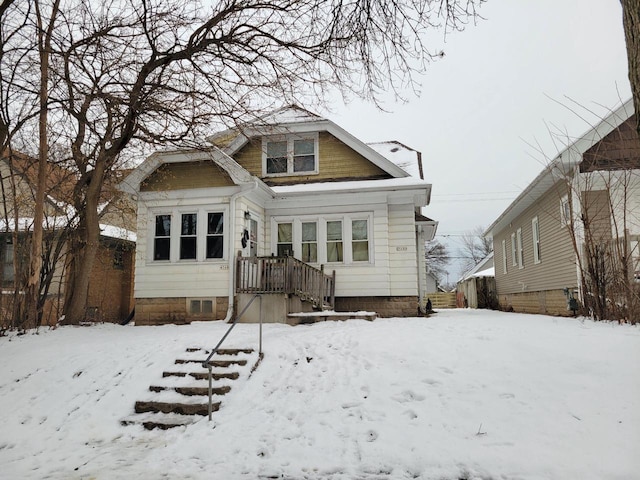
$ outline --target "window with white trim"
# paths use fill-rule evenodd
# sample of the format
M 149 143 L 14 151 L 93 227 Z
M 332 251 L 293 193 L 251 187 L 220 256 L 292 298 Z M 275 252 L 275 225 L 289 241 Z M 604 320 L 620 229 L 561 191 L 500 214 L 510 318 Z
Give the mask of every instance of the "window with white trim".
M 152 258 L 156 261 L 170 260 L 171 240 L 171 215 L 167 214 L 161 214 L 155 216 L 154 253 Z
M 517 252 L 518 268 L 520 269 L 524 268 L 523 255 L 522 229 L 518 227 L 516 234 L 517 248 Z
M 540 241 L 540 236 L 539 221 L 537 216 L 532 219 L 532 238 L 534 258 L 534 264 L 538 264 L 541 262 Z
M 289 223 L 279 223 L 277 229 L 277 256 L 293 256 L 293 223 L 287 222 Z
M 224 256 L 224 214 L 221 212 L 207 212 L 207 219 L 206 250 L 206 259 L 222 259 Z
M 511 248 L 512 266 L 516 266 L 518 265 L 517 260 L 517 252 L 516 237 L 515 233 L 511 233 Z
M 313 174 L 318 173 L 318 134 L 301 134 L 297 135 L 291 134 L 290 135 L 267 137 L 263 137 L 263 176 L 302 175 Z
M 179 258 L 182 260 L 195 260 L 197 257 L 197 213 L 183 213 L 181 216 L 180 250 L 180 254 Z
M 272 251 L 279 256 L 291 255 L 305 262 L 322 264 L 326 263 L 363 264 L 372 262 L 373 243 L 372 238 L 372 213 L 331 214 L 324 216 L 281 217 L 272 219 Z
M 507 255 L 506 240 L 503 239 L 501 243 L 502 243 L 502 257 L 503 273 L 507 275 Z
M 343 242 L 342 221 L 340 220 L 326 221 L 327 237 L 326 236 L 327 262 L 343 262 Z
M 352 259 L 354 262 L 363 261 L 369 261 L 368 228 L 368 221 L 365 219 L 358 219 L 356 220 L 352 220 Z
M 318 242 L 317 244 L 318 235 L 317 222 L 301 222 L 301 244 L 302 250 L 301 257 L 302 261 L 309 263 L 316 263 L 318 258 Z
M 152 215 L 153 223 L 150 227 L 149 234 L 153 240 L 152 249 L 149 253 L 148 260 L 153 262 L 206 261 L 222 260 L 225 256 L 225 208 L 220 211 L 210 211 L 203 208 L 196 209 L 174 208 L 170 212 L 162 211 Z M 178 225 L 178 228 L 172 228 L 172 224 Z

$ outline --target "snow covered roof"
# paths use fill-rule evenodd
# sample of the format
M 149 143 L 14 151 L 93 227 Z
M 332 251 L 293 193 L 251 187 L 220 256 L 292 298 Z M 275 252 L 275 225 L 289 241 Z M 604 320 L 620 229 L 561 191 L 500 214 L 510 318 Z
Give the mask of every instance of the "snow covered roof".
M 100 233 L 102 236 L 116 239 L 129 241 L 136 242 L 137 238 L 136 233 L 123 228 L 111 225 L 104 224 L 100 224 Z
M 479 262 L 472 268 L 463 274 L 463 275 L 458 282 L 462 282 L 472 277 L 491 276 L 495 276 L 494 263 L 494 252 L 490 252 L 486 257 Z
M 415 178 L 424 179 L 421 156 L 420 152 L 405 145 L 398 141 L 393 140 L 391 141 L 368 143 L 369 146 L 409 174 Z

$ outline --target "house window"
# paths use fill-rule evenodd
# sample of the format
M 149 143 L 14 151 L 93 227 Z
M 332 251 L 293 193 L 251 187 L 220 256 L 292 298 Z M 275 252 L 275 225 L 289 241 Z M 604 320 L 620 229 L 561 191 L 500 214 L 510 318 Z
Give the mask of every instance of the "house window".
M 206 259 L 219 259 L 223 258 L 224 246 L 224 214 L 221 212 L 207 212 L 207 225 L 206 248 Z
M 568 195 L 566 195 L 561 198 L 560 205 L 560 215 L 561 225 L 565 226 L 570 225 L 571 221 L 571 206 Z
M 249 256 L 254 257 L 258 255 L 258 246 L 257 239 L 258 233 L 257 234 L 258 225 L 258 221 L 252 218 L 249 222 Z
M 124 254 L 123 247 L 119 245 L 115 248 L 114 252 L 113 261 L 113 267 L 116 269 L 120 270 L 124 269 Z
M 263 139 L 263 171 L 265 176 L 273 176 L 284 175 L 317 173 L 318 143 L 318 137 L 316 133 L 311 135 L 291 135 L 267 138 Z
M 277 255 L 281 257 L 282 256 L 293 256 L 293 223 L 279 223 L 277 231 Z
M 304 222 L 301 224 L 302 228 L 302 240 L 301 244 L 302 248 L 302 261 L 312 263 L 317 262 L 318 245 L 317 240 L 317 222 Z
M 211 316 L 213 313 L 213 300 L 207 299 L 189 299 L 189 315 L 204 315 Z
M 518 268 L 522 269 L 524 267 L 523 256 L 522 230 L 521 228 L 518 228 L 516 234 L 517 248 L 517 252 Z
M 501 243 L 502 243 L 502 259 L 503 273 L 507 275 L 507 255 L 506 240 L 503 239 Z
M 532 221 L 532 237 L 533 243 L 534 263 L 537 264 L 541 262 L 540 247 L 540 241 L 539 222 L 538 217 L 534 217 Z
M 326 221 L 327 237 L 327 262 L 343 262 L 342 221 Z
M 154 260 L 169 260 L 170 258 L 171 215 L 167 214 L 163 214 L 161 215 L 156 215 L 155 220 L 154 254 Z
M 368 225 L 368 220 L 352 220 L 352 259 L 354 262 L 359 261 L 368 261 L 369 259 Z
M 511 233 L 511 248 L 512 266 L 517 266 L 517 254 L 516 237 L 515 233 Z
M 14 245 L 12 240 L 10 237 L 6 237 L 6 242 L 4 245 L 4 249 L 2 257 L 3 281 L 8 282 L 14 282 Z
M 197 256 L 197 213 L 188 213 L 186 214 L 182 214 L 181 219 L 180 253 L 180 259 L 182 260 L 186 259 L 195 260 Z
M 287 150 L 287 141 L 269 141 L 266 145 L 266 174 L 279 174 L 287 172 L 288 157 Z

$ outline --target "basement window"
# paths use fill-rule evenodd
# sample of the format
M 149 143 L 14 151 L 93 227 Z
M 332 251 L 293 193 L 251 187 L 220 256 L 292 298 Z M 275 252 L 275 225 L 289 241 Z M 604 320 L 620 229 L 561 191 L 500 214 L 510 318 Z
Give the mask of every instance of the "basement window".
M 189 314 L 194 315 L 211 316 L 213 313 L 213 303 L 214 303 L 212 299 L 189 299 Z

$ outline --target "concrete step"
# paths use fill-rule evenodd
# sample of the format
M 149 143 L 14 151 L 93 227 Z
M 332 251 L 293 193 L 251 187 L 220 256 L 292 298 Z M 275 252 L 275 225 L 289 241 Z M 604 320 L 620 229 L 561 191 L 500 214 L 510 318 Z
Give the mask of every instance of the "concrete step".
M 149 390 L 153 392 L 160 392 L 168 390 L 172 390 L 182 395 L 189 396 L 208 396 L 209 392 L 208 386 L 204 387 L 176 387 L 160 386 L 156 385 L 151 387 L 150 385 Z M 231 386 L 223 386 L 219 387 L 212 387 L 212 394 L 220 396 L 227 394 L 231 390 Z
M 173 413 L 183 415 L 197 415 L 204 416 L 208 415 L 208 404 L 194 404 L 152 401 L 137 401 L 135 404 L 135 413 L 143 413 L 150 412 Z M 220 402 L 212 403 L 212 411 L 218 411 L 220 407 Z
M 206 370 L 199 372 L 170 371 L 163 372 L 162 376 L 165 377 L 182 377 L 189 376 L 198 380 L 204 380 L 208 379 L 208 373 Z M 232 372 L 218 373 L 212 372 L 212 380 L 229 379 L 235 380 L 239 378 L 239 372 Z
M 247 360 L 211 360 L 207 363 L 213 367 L 224 368 L 234 365 L 244 366 L 247 364 Z M 205 359 L 176 359 L 174 364 L 190 364 L 197 363 L 201 364 L 204 363 Z
M 132 425 L 141 425 L 148 430 L 158 429 L 165 430 L 172 428 L 190 425 L 195 423 L 201 419 L 200 417 L 170 413 L 169 414 L 154 412 L 146 412 L 132 415 L 120 421 L 121 425 L 125 426 Z
M 254 352 L 254 349 L 229 348 L 222 348 L 217 351 L 217 355 L 233 355 L 233 356 L 241 354 L 250 354 Z M 212 350 L 198 347 L 190 347 L 185 350 L 189 353 L 193 353 L 202 351 L 204 353 L 208 355 Z

